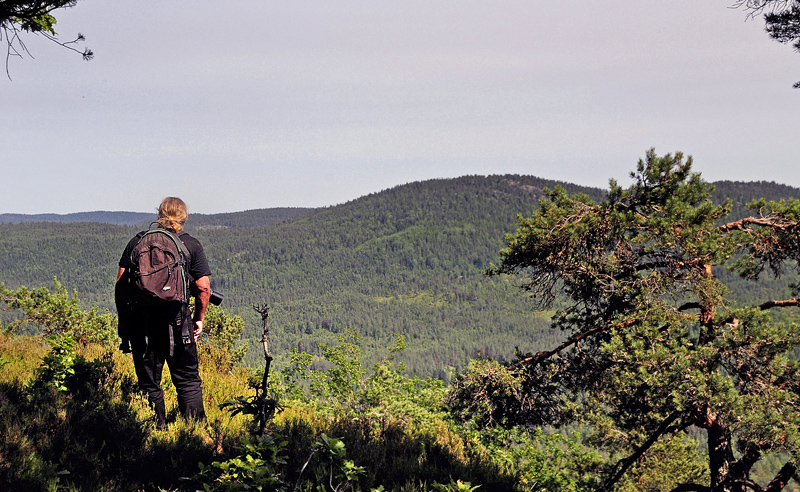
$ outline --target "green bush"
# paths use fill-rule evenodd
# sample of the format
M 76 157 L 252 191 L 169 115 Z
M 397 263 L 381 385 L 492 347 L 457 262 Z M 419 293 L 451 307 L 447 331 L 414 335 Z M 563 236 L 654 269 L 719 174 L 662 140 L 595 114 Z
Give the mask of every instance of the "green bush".
M 192 479 L 200 484 L 205 492 L 235 492 L 242 491 L 275 492 L 286 490 L 286 485 L 280 477 L 282 469 L 286 463 L 283 451 L 286 443 L 277 442 L 270 436 L 266 436 L 253 443 L 246 439 L 238 448 L 235 456 L 223 461 L 214 461 L 209 466 L 199 463 L 200 472 Z
M 240 342 L 240 338 L 244 330 L 244 320 L 239 316 L 229 315 L 217 306 L 209 305 L 205 315 L 203 326 L 204 335 L 201 339 L 201 343 L 206 343 L 215 349 L 219 350 L 222 355 L 221 366 L 228 366 L 228 370 L 239 364 L 247 353 L 247 345 Z
M 0 300 L 7 304 L 5 311 L 19 309 L 24 313 L 24 318 L 8 324 L 5 329 L 13 333 L 26 325 L 37 327 L 47 336 L 59 333 L 67 335 L 84 345 L 91 343 L 95 343 L 110 347 L 119 341 L 116 333 L 117 321 L 116 316 L 108 312 L 100 314 L 98 307 L 84 312 L 80 307 L 80 301 L 75 291 L 70 299 L 68 290 L 54 278 L 54 290 L 52 294 L 45 286 L 31 291 L 23 286 L 16 290 L 7 289 L 4 284 L 0 283 Z

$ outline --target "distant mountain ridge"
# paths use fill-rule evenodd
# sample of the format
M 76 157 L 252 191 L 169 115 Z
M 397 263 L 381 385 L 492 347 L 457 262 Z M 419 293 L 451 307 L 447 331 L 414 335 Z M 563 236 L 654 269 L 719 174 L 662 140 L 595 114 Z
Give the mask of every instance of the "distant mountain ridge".
M 752 212 L 746 207 L 749 202 L 761 198 L 777 201 L 791 198 L 800 199 L 800 188 L 769 181 L 744 182 L 723 180 L 714 182 L 715 189 L 711 197 L 713 202 L 720 203 L 727 199 L 732 200 L 732 211 L 727 220 L 739 220 Z
M 274 225 L 300 217 L 316 209 L 299 207 L 275 207 L 216 214 L 191 214 L 186 229 L 213 227 L 261 227 Z M 119 211 L 91 211 L 65 214 L 48 213 L 44 214 L 30 214 L 0 213 L 0 224 L 12 224 L 38 222 L 68 223 L 91 222 L 134 226 L 146 226 L 155 219 L 155 213 Z M 746 182 L 722 180 L 712 183 L 716 187 L 711 199 L 716 203 L 730 197 L 733 202 L 733 215 L 738 217 L 746 212 L 746 204 L 757 197 L 770 199 L 791 198 L 800 199 L 800 188 L 771 181 Z M 598 188 L 587 187 L 538 178 L 534 178 L 552 187 L 557 183 L 567 187 L 570 192 L 580 191 L 598 198 L 604 191 Z M 389 191 L 394 188 L 370 194 L 362 198 Z
M 231 213 L 209 214 L 191 214 L 187 229 L 218 226 L 227 227 L 260 227 L 273 225 L 302 216 L 314 209 L 306 208 L 291 208 L 286 207 L 251 210 Z M 67 214 L 14 214 L 8 213 L 0 214 L 0 224 L 5 223 L 13 224 L 43 222 L 67 223 L 90 222 L 132 226 L 146 226 L 157 218 L 155 213 L 115 211 L 93 211 Z
M 6 213 L 0 214 L 0 223 L 8 223 L 15 224 L 19 223 L 38 222 L 73 223 L 80 222 L 93 222 L 106 223 L 120 225 L 132 225 L 143 222 L 147 220 L 155 214 L 119 211 L 94 211 L 92 212 L 85 212 L 65 214 L 22 214 Z

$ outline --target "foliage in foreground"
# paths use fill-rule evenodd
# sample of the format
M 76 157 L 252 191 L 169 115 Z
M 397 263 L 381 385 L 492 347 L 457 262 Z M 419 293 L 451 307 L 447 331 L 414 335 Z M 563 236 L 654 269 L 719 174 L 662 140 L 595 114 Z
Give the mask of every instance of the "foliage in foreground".
M 84 60 L 91 60 L 94 55 L 91 49 L 85 48 L 82 52 L 75 47 L 76 43 L 84 41 L 84 36 L 80 33 L 74 41 L 60 41 L 55 30 L 56 18 L 53 14 L 56 10 L 72 7 L 76 4 L 78 0 L 5 0 L 0 3 L 0 40 L 4 40 L 7 46 L 6 67 L 8 72 L 8 61 L 11 56 L 21 57 L 29 53 L 25 44 L 22 39 L 23 33 L 33 33 L 41 35 L 51 41 L 68 49 L 82 54 Z
M 357 337 L 327 348 L 326 356 L 309 364 L 306 354 L 296 354 L 297 363 L 273 379 L 272 396 L 281 400 L 267 435 L 259 440 L 253 433 L 255 426 L 241 414 L 233 416 L 230 403 L 247 393 L 247 380 L 260 381 L 260 377 L 229 368 L 225 359 L 208 346 L 202 352 L 201 367 L 209 421 L 203 424 L 177 420 L 175 389 L 166 383 L 167 402 L 174 422 L 164 431 L 155 430 L 145 397 L 137 392 L 130 358 L 93 344 L 82 346 L 66 335 L 55 335 L 42 347 L 39 337 L 7 335 L 0 336 L 0 356 L 4 362 L 0 372 L 0 430 L 5 438 L 0 449 L 0 488 L 34 490 L 295 490 L 385 490 L 408 491 L 519 490 L 580 491 L 595 483 L 605 458 L 590 448 L 578 434 L 547 433 L 537 429 L 479 431 L 451 423 L 442 402 L 446 391 L 441 381 L 406 376 L 389 357 L 366 372 L 360 367 Z M 401 338 L 389 353 L 402 349 Z

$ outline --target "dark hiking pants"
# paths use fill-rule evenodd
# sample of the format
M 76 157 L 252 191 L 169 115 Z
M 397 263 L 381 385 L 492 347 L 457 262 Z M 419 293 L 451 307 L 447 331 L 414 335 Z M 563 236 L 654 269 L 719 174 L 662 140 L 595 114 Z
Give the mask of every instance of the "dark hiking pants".
M 163 390 L 161 384 L 164 365 L 168 366 L 173 384 L 176 388 L 179 410 L 185 419 L 205 420 L 205 415 L 202 391 L 202 384 L 199 374 L 197 347 L 195 343 L 183 345 L 179 336 L 170 355 L 169 336 L 160 336 L 141 337 L 132 341 L 132 355 L 140 389 L 148 393 L 148 399 L 155 412 L 157 427 L 162 429 L 166 424 L 166 413 Z M 173 325 L 169 324 L 159 330 L 151 324 L 149 333 L 169 333 L 170 328 L 174 330 Z

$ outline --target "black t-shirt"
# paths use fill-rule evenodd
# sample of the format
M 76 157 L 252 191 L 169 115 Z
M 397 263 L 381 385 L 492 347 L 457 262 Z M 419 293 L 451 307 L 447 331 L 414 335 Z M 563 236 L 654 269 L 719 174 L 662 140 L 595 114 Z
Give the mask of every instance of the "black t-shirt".
M 178 236 L 185 246 L 189 254 L 186 270 L 192 282 L 204 276 L 211 276 L 211 271 L 204 250 L 200 242 L 195 238 L 184 232 L 179 234 Z M 131 265 L 130 257 L 132 251 L 139 239 L 139 234 L 129 241 L 119 261 L 119 267 L 128 269 Z

